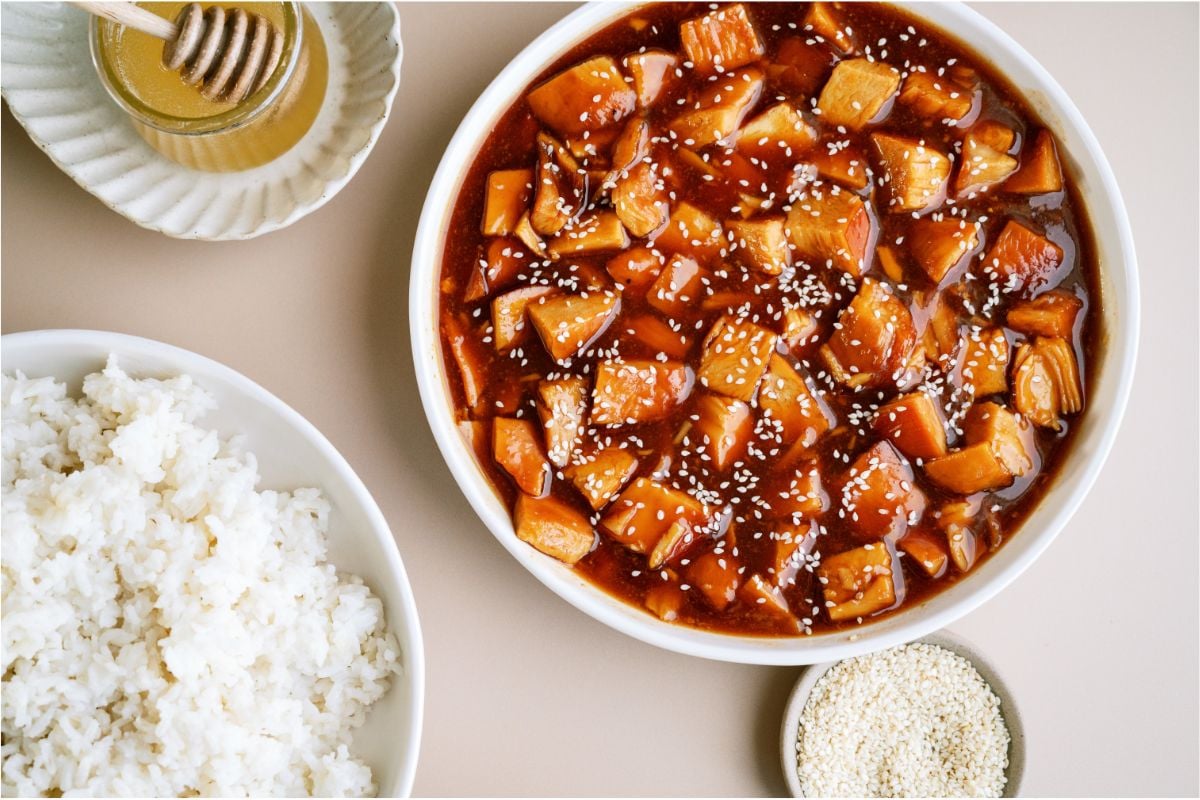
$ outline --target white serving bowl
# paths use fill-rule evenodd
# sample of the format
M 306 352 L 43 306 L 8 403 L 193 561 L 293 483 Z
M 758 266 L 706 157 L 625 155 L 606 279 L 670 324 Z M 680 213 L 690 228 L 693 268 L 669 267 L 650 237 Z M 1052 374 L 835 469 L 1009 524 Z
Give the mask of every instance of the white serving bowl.
M 996 667 L 973 645 L 948 631 L 944 630 L 921 638 L 920 642 L 939 646 L 964 658 L 972 664 L 1000 701 L 1000 711 L 1010 736 L 1008 755 L 1007 779 L 1003 793 L 1004 797 L 1018 797 L 1024 773 L 1026 744 L 1022 718 L 1014 695 L 1005 683 Z M 798 798 L 804 796 L 798 772 L 796 747 L 801 716 L 813 689 L 822 676 L 838 662 L 830 662 L 811 666 L 805 669 L 792 691 L 787 702 L 781 728 L 780 754 L 783 773 L 791 795 Z
M 389 626 L 399 642 L 403 670 L 385 696 L 369 711 L 366 723 L 356 732 L 354 752 L 371 767 L 381 796 L 406 796 L 411 792 L 420 744 L 424 691 L 424 652 L 414 598 L 392 534 L 379 508 L 348 463 L 316 428 L 275 396 L 234 370 L 194 353 L 159 342 L 116 333 L 79 330 L 48 330 L 6 335 L 0 338 L 0 365 L 7 374 L 19 370 L 31 377 L 51 376 L 68 382 L 69 390 L 78 397 L 83 377 L 102 368 L 110 352 L 117 354 L 122 368 L 134 376 L 164 378 L 186 372 L 215 397 L 219 407 L 199 421 L 224 436 L 245 435 L 247 448 L 256 455 L 262 480 L 259 488 L 287 489 L 318 487 L 331 504 L 328 538 L 330 560 L 339 570 L 359 575 L 383 601 Z
M 416 236 L 411 273 L 410 318 L 416 373 L 428 419 L 445 459 L 472 507 L 504 547 L 546 586 L 589 615 L 640 640 L 678 652 L 727 661 L 767 664 L 806 664 L 832 661 L 918 639 L 964 616 L 1008 585 L 1044 551 L 1082 502 L 1109 453 L 1126 406 L 1133 376 L 1139 330 L 1139 295 L 1136 262 L 1129 221 L 1113 173 L 1091 130 L 1062 88 L 1021 46 L 984 17 L 962 4 L 899 3 L 901 7 L 964 42 L 1017 85 L 1060 142 L 1060 152 L 1088 205 L 1100 265 L 1105 334 L 1098 372 L 1089 376 L 1088 408 L 1079 425 L 1072 452 L 1048 492 L 1016 535 L 966 578 L 923 603 L 856 630 L 795 638 L 762 638 L 706 632 L 664 622 L 603 592 L 560 563 L 515 538 L 509 513 L 454 426 L 453 400 L 445 373 L 438 330 L 440 267 L 451 215 L 466 172 L 494 125 L 536 75 L 573 47 L 636 6 L 594 2 L 570 14 L 531 43 L 494 80 L 469 111 L 449 145 L 431 184 Z

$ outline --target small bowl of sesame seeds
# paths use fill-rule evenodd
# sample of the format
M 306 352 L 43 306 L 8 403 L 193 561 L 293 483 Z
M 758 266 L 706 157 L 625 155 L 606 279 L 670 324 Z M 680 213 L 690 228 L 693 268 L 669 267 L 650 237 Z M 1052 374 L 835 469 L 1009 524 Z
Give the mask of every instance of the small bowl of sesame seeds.
M 781 730 L 781 763 L 791 796 L 930 797 L 1018 797 L 1024 766 L 1025 738 L 1020 714 L 1013 697 L 993 666 L 975 647 L 945 630 L 917 641 L 866 655 L 806 668 L 788 700 Z

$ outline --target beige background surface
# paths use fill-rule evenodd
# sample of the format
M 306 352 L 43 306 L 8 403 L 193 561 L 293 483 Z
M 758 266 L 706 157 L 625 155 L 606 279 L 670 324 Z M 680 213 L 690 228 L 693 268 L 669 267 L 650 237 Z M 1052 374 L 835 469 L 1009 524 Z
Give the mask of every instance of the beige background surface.
M 421 5 L 402 7 L 406 55 L 396 110 L 376 150 L 358 177 L 329 206 L 287 230 L 241 244 L 177 242 L 128 224 L 60 174 L 4 112 L 2 148 L 2 330 L 73 327 L 117 330 L 170 342 L 224 362 L 266 386 L 318 426 L 353 464 L 389 518 L 413 582 L 425 631 L 429 675 L 425 733 L 415 792 L 424 795 L 758 795 L 784 792 L 776 753 L 782 703 L 800 670 L 717 664 L 663 652 L 615 634 L 552 595 L 508 557 L 461 499 L 427 428 L 413 381 L 406 320 L 408 263 L 418 212 L 442 149 L 478 92 L 527 41 L 570 9 L 563 5 Z M 1142 353 L 1129 413 L 1108 465 L 1081 511 L 1045 556 L 1003 594 L 953 627 L 989 653 L 1021 699 L 1029 740 L 1027 793 L 1061 795 L 1197 794 L 1197 266 L 1197 5 L 1004 5 L 979 7 L 1040 59 L 1076 100 L 1110 157 L 1133 220 L 1142 271 L 1144 306 Z

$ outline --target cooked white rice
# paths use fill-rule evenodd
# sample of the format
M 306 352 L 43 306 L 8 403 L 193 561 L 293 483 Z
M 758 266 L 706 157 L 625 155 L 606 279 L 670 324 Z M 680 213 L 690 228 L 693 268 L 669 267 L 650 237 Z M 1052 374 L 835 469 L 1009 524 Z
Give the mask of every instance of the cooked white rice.
M 350 736 L 398 669 L 398 646 L 385 628 L 382 604 L 358 578 L 339 574 L 325 559 L 328 504 L 317 489 L 259 492 L 256 457 L 194 423 L 215 404 L 187 375 L 164 381 L 131 379 L 111 357 L 105 370 L 85 378 L 82 400 L 68 397 L 65 385 L 48 378 L 2 377 L 2 495 L 2 786 L 4 794 L 41 795 L 60 792 L 94 796 L 263 795 L 366 795 L 376 791 L 369 768 L 349 753 Z

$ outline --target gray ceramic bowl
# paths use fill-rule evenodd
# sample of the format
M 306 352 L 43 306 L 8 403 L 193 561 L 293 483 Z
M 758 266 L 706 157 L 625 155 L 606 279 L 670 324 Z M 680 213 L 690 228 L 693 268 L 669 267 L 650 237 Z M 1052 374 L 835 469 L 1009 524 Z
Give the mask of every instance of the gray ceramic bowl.
M 943 630 L 917 641 L 942 647 L 969 660 L 1000 699 L 1002 715 L 1010 735 L 1008 758 L 1007 780 L 1004 793 L 1004 797 L 1018 797 L 1024 772 L 1026 743 L 1020 712 L 1015 699 L 994 666 L 974 646 L 957 636 Z M 793 797 L 804 797 L 798 775 L 796 759 L 796 742 L 801 714 L 816 683 L 837 661 L 807 667 L 793 690 L 787 702 L 781 730 L 780 757 L 785 780 Z

